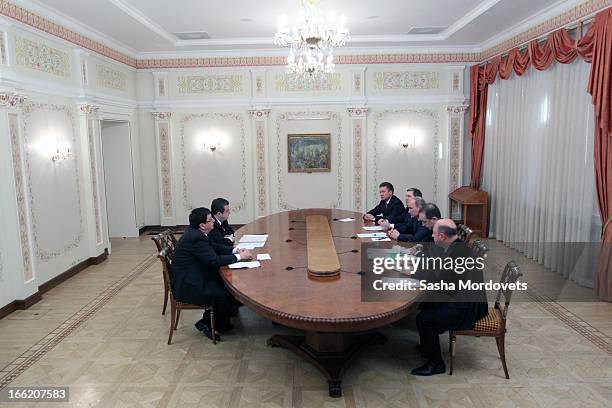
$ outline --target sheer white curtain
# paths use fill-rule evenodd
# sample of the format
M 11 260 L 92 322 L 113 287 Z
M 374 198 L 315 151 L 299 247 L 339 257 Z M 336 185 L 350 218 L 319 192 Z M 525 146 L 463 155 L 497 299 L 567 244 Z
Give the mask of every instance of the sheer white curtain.
M 591 272 L 589 255 L 581 251 L 582 246 L 568 243 L 587 242 L 598 242 L 601 225 L 597 210 L 593 161 L 593 111 L 590 96 L 586 91 L 590 65 L 580 60 L 568 65 L 554 63 L 550 69 L 541 72 L 532 68 L 522 77 L 514 76 L 507 80 L 498 80 L 489 86 L 482 188 L 490 194 L 490 237 L 496 238 L 517 249 L 529 257 L 583 285 L 592 286 L 594 277 Z

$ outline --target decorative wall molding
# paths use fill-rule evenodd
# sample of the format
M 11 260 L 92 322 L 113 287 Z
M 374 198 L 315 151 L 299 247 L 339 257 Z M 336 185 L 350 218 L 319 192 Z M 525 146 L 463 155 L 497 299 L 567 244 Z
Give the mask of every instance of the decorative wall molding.
M 463 127 L 465 112 L 469 109 L 469 105 L 447 105 L 446 109 L 449 115 L 449 130 L 450 134 L 449 159 L 449 193 L 462 186 L 462 171 L 463 149 Z M 453 217 L 460 212 L 459 204 L 453 201 L 449 210 L 450 216 Z
M 178 92 L 182 94 L 204 94 L 227 93 L 241 92 L 243 90 L 242 85 L 242 75 L 207 75 L 205 76 L 180 76 L 177 82 Z
M 240 127 L 241 170 L 242 197 L 239 203 L 231 207 L 231 211 L 236 212 L 247 209 L 247 173 L 246 150 L 246 142 L 245 121 L 242 115 L 234 113 L 207 113 L 191 114 L 183 115 L 180 120 L 180 141 L 182 176 L 184 208 L 190 212 L 193 208 L 189 201 L 188 196 L 186 174 L 185 134 L 185 127 L 187 123 L 193 120 L 203 118 L 208 119 L 212 118 L 219 119 L 229 119 L 238 123 Z
M 378 161 L 378 130 L 380 122 L 387 116 L 401 114 L 412 114 L 429 117 L 432 121 L 434 130 L 433 153 L 432 159 L 433 163 L 433 175 L 434 179 L 433 192 L 433 196 L 430 202 L 437 202 L 438 184 L 438 155 L 439 133 L 439 118 L 438 111 L 433 109 L 391 109 L 389 110 L 377 111 L 374 116 L 373 156 L 373 162 L 372 185 L 378 186 Z M 372 191 L 373 195 L 373 202 L 378 202 L 378 192 L 377 188 Z
M 21 250 L 22 261 L 24 277 L 24 283 L 33 279 L 33 269 L 30 248 L 30 242 L 27 219 L 26 194 L 25 180 L 23 170 L 22 152 L 19 135 L 19 118 L 17 114 L 10 113 L 8 117 L 9 119 L 9 130 L 11 141 L 13 167 L 17 204 Z
M 88 149 L 89 149 L 90 167 L 92 190 L 92 196 L 94 211 L 96 238 L 96 245 L 100 245 L 103 240 L 101 228 L 101 219 L 98 184 L 97 159 L 95 145 L 95 135 L 94 137 L 95 122 L 92 118 L 88 118 L 87 121 Z
M 362 194 L 363 196 L 363 140 L 363 130 L 365 127 L 365 119 L 370 108 L 362 107 L 352 107 L 347 109 L 348 114 L 353 119 L 352 123 L 353 149 L 353 163 L 352 167 L 353 173 L 353 181 L 354 207 L 355 211 L 361 211 L 363 207 Z
M 95 105 L 89 104 L 79 104 L 78 106 L 79 110 L 82 114 L 91 115 L 97 115 L 99 111 L 100 107 Z
M 298 75 L 284 74 L 279 74 L 275 75 L 276 90 L 279 92 L 314 91 L 332 91 L 341 90 L 342 84 L 342 75 L 338 73 L 331 73 L 314 79 L 304 78 Z
M 278 205 L 281 210 L 292 210 L 297 208 L 289 205 L 285 200 L 283 196 L 282 168 L 281 161 L 282 154 L 281 149 L 281 126 L 282 122 L 290 120 L 307 120 L 315 117 L 327 119 L 331 121 L 336 121 L 337 125 L 336 133 L 337 143 L 337 201 L 326 206 L 334 209 L 342 207 L 342 194 L 343 190 L 342 181 L 342 157 L 343 153 L 342 148 L 342 119 L 338 113 L 333 111 L 304 111 L 300 112 L 290 112 L 280 113 L 276 118 L 276 127 L 277 139 L 276 143 L 277 155 L 276 159 L 277 163 L 278 197 Z
M 460 116 L 464 114 L 469 109 L 469 105 L 449 105 L 445 107 L 450 115 L 455 116 Z
M 24 103 L 27 98 L 25 95 L 16 93 L 8 92 L 0 92 L 0 108 L 18 108 L 22 107 Z
M 438 89 L 440 85 L 440 76 L 438 72 L 424 72 L 406 71 L 404 72 L 379 72 L 375 73 L 375 89 L 384 90 L 413 89 Z
M 105 65 L 96 64 L 96 81 L 97 85 L 101 87 L 123 91 L 126 91 L 127 87 L 127 75 L 123 72 L 110 67 Z
M 30 40 L 19 36 L 14 36 L 15 54 L 15 58 L 17 65 L 62 77 L 71 77 L 70 57 L 67 53 L 55 48 L 49 46 L 43 43 Z
M 352 108 L 347 108 L 347 111 L 350 117 L 355 117 L 353 118 L 360 117 L 366 117 L 369 110 L 369 108 L 365 107 L 350 107 Z
M 266 215 L 266 140 L 266 121 L 269 116 L 270 109 L 248 110 L 250 116 L 255 122 L 256 174 L 257 202 L 258 216 L 262 216 Z
M 53 22 L 41 16 L 22 7 L 16 5 L 6 0 L 0 0 L 0 14 L 9 17 L 22 23 L 69 42 L 132 67 L 136 67 L 136 59 L 130 56 L 115 50 L 103 44 Z
M 163 216 L 169 218 L 173 216 L 172 191 L 172 187 L 171 180 L 172 176 L 170 156 L 171 158 L 169 130 L 169 123 L 160 121 L 157 125 L 158 129 L 159 151 L 159 155 L 161 180 L 161 195 L 163 211 Z
M 166 121 L 171 119 L 173 114 L 173 112 L 165 111 L 152 111 L 150 112 L 156 121 Z
M 71 137 L 71 144 L 74 148 L 74 154 L 75 168 L 73 181 L 76 187 L 77 204 L 78 212 L 77 216 L 79 221 L 79 231 L 75 237 L 68 243 L 58 249 L 52 250 L 42 248 L 39 241 L 38 233 L 40 232 L 37 224 L 38 216 L 34 210 L 34 205 L 35 199 L 32 187 L 29 150 L 25 148 L 25 161 L 28 180 L 29 204 L 31 216 L 34 247 L 37 258 L 44 262 L 60 256 L 72 249 L 76 248 L 80 245 L 83 235 L 83 222 L 81 196 L 80 188 L 79 159 L 77 144 L 77 135 L 74 116 L 70 107 L 65 105 L 30 102 L 25 105 L 23 109 L 24 144 L 28 146 L 29 132 L 29 123 L 31 115 L 35 112 L 41 110 L 49 110 L 63 113 L 67 118 L 71 125 L 72 134 Z

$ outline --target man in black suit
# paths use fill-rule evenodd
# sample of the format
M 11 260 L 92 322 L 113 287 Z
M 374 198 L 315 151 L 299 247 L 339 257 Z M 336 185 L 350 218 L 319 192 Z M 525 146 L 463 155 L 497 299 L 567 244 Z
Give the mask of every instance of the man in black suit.
M 422 198 L 422 192 L 417 188 L 408 188 L 405 194 L 405 202 L 406 208 L 404 212 L 400 215 L 396 217 L 387 219 L 382 218 L 378 220 L 377 224 L 384 227 L 386 229 L 392 229 L 393 227 L 388 224 L 401 224 L 405 222 L 412 217 L 409 213 L 408 206 L 410 201 L 417 197 Z
M 223 198 L 215 198 L 211 204 L 211 212 L 213 216 L 213 220 L 214 228 L 209 234 L 210 239 L 214 242 L 229 246 L 234 246 L 234 231 L 228 223 L 228 218 L 230 214 L 229 201 Z
M 230 322 L 229 311 L 233 303 L 233 298 L 224 285 L 219 274 L 219 267 L 243 260 L 252 258 L 251 252 L 243 249 L 237 249 L 212 242 L 208 236 L 213 227 L 213 219 L 209 210 L 205 208 L 196 208 L 189 215 L 189 225 L 177 243 L 174 251 L 171 269 L 171 282 L 173 294 L 178 301 L 204 306 L 214 305 L 215 314 L 215 326 L 220 333 L 231 331 L 233 327 Z M 214 335 L 209 324 L 211 319 L 208 310 L 196 324 L 196 328 L 204 332 L 206 336 L 210 338 Z
M 459 265 L 467 265 L 463 260 L 461 264 L 457 260 L 473 258 L 473 254 L 466 244 L 458 239 L 456 225 L 451 219 L 441 219 L 434 224 L 433 231 L 433 238 L 436 245 L 430 249 L 428 257 L 443 257 L 442 264 L 446 265 L 449 258 L 453 259 L 454 269 L 426 270 L 418 271 L 413 277 L 420 280 L 425 279 L 428 283 L 439 282 L 452 282 L 456 285 L 454 290 L 442 290 L 429 293 L 428 302 L 422 304 L 421 310 L 417 316 L 416 320 L 420 338 L 420 345 L 416 347 L 427 360 L 425 364 L 411 371 L 413 375 L 428 376 L 445 372 L 445 365 L 442 357 L 438 335 L 448 330 L 454 331 L 472 329 L 476 321 L 488 315 L 488 307 L 485 289 L 474 291 L 464 289 L 458 290 L 459 281 L 483 282 L 483 271 L 476 266 L 469 269 L 467 267 L 460 269 Z
M 432 234 L 433 226 L 441 217 L 439 209 L 434 203 L 426 203 L 422 198 L 418 197 L 411 201 L 411 215 L 418 214 L 416 218 L 412 217 L 410 221 L 405 224 L 398 227 L 387 232 L 389 238 L 402 242 L 433 242 Z
M 388 219 L 392 218 L 394 219 L 402 215 L 405 209 L 401 200 L 394 195 L 394 188 L 392 184 L 388 182 L 384 182 L 379 185 L 379 192 L 381 200 L 379 204 L 371 210 L 366 213 L 362 218 L 366 221 L 377 221 L 382 218 Z

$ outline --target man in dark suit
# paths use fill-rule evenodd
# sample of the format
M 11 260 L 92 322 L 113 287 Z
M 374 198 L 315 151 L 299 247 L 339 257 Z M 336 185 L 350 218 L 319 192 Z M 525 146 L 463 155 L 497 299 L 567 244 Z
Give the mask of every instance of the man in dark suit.
M 229 246 L 234 246 L 234 231 L 228 223 L 228 218 L 230 214 L 229 201 L 223 198 L 215 198 L 211 204 L 211 212 L 213 216 L 213 220 L 214 228 L 209 234 L 210 239 L 214 242 Z
M 405 209 L 401 200 L 394 195 L 394 188 L 392 184 L 388 182 L 384 182 L 379 185 L 379 192 L 381 200 L 379 204 L 371 210 L 366 213 L 362 218 L 366 221 L 375 222 L 382 218 L 388 219 L 392 218 L 394 219 L 402 215 Z
M 409 206 L 410 201 L 417 197 L 422 198 L 422 192 L 417 188 L 408 188 L 405 194 L 405 203 L 406 207 L 404 212 L 400 215 L 396 217 L 387 219 L 382 218 L 378 220 L 377 224 L 384 227 L 386 229 L 393 229 L 393 227 L 388 224 L 400 224 L 404 223 L 412 217 L 409 213 L 408 204 Z
M 442 290 L 428 293 L 427 303 L 423 303 L 416 320 L 420 338 L 420 344 L 417 348 L 427 360 L 425 364 L 412 370 L 412 375 L 427 376 L 445 373 L 445 365 L 442 357 L 438 335 L 448 330 L 465 330 L 473 328 L 475 322 L 488 314 L 488 306 L 484 289 L 476 291 L 466 290 L 459 290 L 459 281 L 483 282 L 483 271 L 477 267 L 460 269 L 458 260 L 472 258 L 473 254 L 466 244 L 458 239 L 456 225 L 451 219 L 441 219 L 434 224 L 433 231 L 434 247 L 430 248 L 428 257 L 443 257 L 442 264 L 446 265 L 449 258 L 453 259 L 454 269 L 426 270 L 418 271 L 413 277 L 420 280 L 425 279 L 428 283 L 439 282 L 452 282 L 456 285 L 454 290 Z M 461 265 L 467 265 L 463 260 Z
M 433 226 L 441 217 L 439 209 L 434 203 L 427 203 L 421 198 L 418 197 L 411 201 L 411 215 L 418 214 L 418 218 L 412 217 L 409 223 L 400 226 L 387 232 L 389 238 L 402 242 L 433 242 L 432 234 Z
M 195 208 L 189 216 L 189 225 L 177 243 L 174 251 L 171 269 L 171 282 L 173 294 L 178 301 L 204 306 L 214 305 L 216 329 L 221 333 L 231 331 L 233 327 L 230 322 L 229 311 L 233 303 L 233 298 L 224 285 L 219 274 L 219 267 L 243 260 L 252 258 L 251 252 L 243 249 L 237 249 L 212 242 L 208 236 L 213 227 L 213 219 L 209 210 L 205 208 Z M 210 316 L 207 310 L 201 320 L 196 323 L 196 328 L 204 332 L 207 337 L 212 338 L 213 334 L 210 325 Z

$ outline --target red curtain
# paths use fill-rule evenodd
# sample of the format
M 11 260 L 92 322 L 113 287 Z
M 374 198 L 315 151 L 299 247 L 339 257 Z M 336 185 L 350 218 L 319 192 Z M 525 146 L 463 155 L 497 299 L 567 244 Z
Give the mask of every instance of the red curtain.
M 508 79 L 513 72 L 520 76 L 532 65 L 539 70 L 545 70 L 555 61 L 562 63 L 571 63 L 578 55 L 591 64 L 591 68 L 587 90 L 591 94 L 595 112 L 595 140 L 594 152 L 596 187 L 601 218 L 603 224 L 601 252 L 599 258 L 598 275 L 596 289 L 601 300 L 612 301 L 612 155 L 612 7 L 598 13 L 583 38 L 574 39 L 566 29 L 560 29 L 550 34 L 541 45 L 538 40 L 532 40 L 522 52 L 516 47 L 504 57 L 498 56 L 483 66 L 471 66 L 470 131 L 472 135 L 472 161 L 471 184 L 475 189 L 480 187 L 485 136 L 486 107 L 488 88 L 497 78 Z

